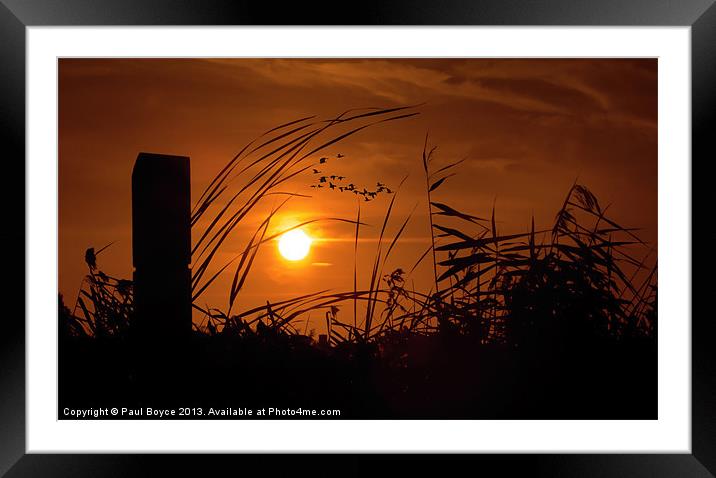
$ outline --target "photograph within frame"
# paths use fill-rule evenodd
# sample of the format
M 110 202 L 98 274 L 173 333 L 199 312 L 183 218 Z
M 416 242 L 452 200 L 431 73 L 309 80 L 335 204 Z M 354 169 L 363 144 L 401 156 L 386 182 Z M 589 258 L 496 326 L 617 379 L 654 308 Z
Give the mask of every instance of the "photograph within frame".
M 103 442 L 108 444 L 111 443 L 115 443 L 112 445 L 108 445 L 114 449 L 126 449 L 126 445 L 117 445 L 122 440 L 118 441 L 121 437 L 122 432 L 119 432 L 120 436 L 115 440 L 105 433 L 104 430 L 116 429 L 117 426 L 114 425 L 110 422 L 104 420 L 100 420 L 95 422 L 85 422 L 82 424 L 74 420 L 60 420 L 55 428 L 58 430 L 62 429 L 69 433 L 73 434 L 82 428 L 91 428 L 95 434 L 99 433 L 105 438 L 102 438 Z M 614 35 L 611 35 L 607 37 L 609 41 L 606 43 L 619 43 L 619 51 L 622 52 L 638 51 L 640 55 L 647 52 L 654 51 L 665 51 L 663 52 L 671 51 L 670 49 L 658 50 L 658 48 L 664 48 L 653 46 L 658 43 L 654 42 L 653 38 L 659 38 L 659 36 L 655 35 L 649 31 L 640 30 L 638 36 L 632 36 L 629 38 L 636 38 L 641 40 L 640 46 L 633 45 L 629 47 L 629 43 L 624 41 L 619 41 L 620 36 L 625 32 L 622 30 L 617 30 Z M 49 437 L 53 437 L 56 433 L 48 428 L 44 429 L 49 433 L 43 438 L 37 432 L 39 423 L 47 421 L 40 415 L 44 415 L 44 412 L 39 414 L 37 411 L 36 403 L 29 403 L 30 409 L 34 411 L 30 416 L 29 425 L 29 429 L 34 437 L 31 441 L 34 445 L 31 448 L 36 450 L 41 449 L 50 449 L 47 444 L 53 439 Z M 506 431 L 512 428 L 512 424 L 508 422 L 505 422 L 506 433 L 506 437 L 501 437 L 499 433 L 495 435 L 494 431 L 491 432 L 492 439 L 489 444 L 486 444 L 481 441 L 479 437 L 476 438 L 480 445 L 473 445 L 472 449 L 476 447 L 483 450 L 490 450 L 495 449 L 495 450 L 508 448 L 517 450 L 518 449 L 531 449 L 529 448 L 524 448 L 524 440 L 522 440 L 522 444 L 520 444 L 520 440 L 514 443 L 514 447 L 512 444 L 514 440 L 505 441 L 507 435 L 514 437 L 515 435 Z M 641 429 L 643 431 L 644 426 L 638 423 L 632 423 L 627 426 L 625 421 L 625 426 L 619 429 L 625 432 L 625 434 L 620 432 L 618 442 L 627 445 L 625 446 L 612 441 L 612 448 L 605 448 L 608 449 L 633 449 L 629 446 L 637 441 L 627 439 L 628 436 L 636 436 L 634 435 L 630 435 L 630 429 L 633 428 L 637 431 Z M 550 422 L 552 426 L 556 427 L 556 429 L 563 430 L 567 427 L 575 426 L 576 427 L 586 427 L 590 429 L 598 428 L 602 424 L 595 422 L 572 422 L 568 421 L 564 422 L 554 421 L 556 422 Z M 654 430 L 658 429 L 661 430 L 665 426 L 671 427 L 677 423 L 674 421 L 677 417 L 671 413 L 675 410 L 667 409 L 667 414 L 662 417 L 661 410 L 661 401 L 660 403 L 660 418 L 658 423 L 654 422 Z M 30 382 L 31 388 L 30 390 L 36 390 L 39 383 L 38 380 L 40 376 L 44 375 L 48 378 L 51 378 L 42 371 L 42 375 L 38 375 L 37 373 L 38 361 L 31 361 L 29 364 L 35 372 L 29 373 L 28 378 Z M 90 46 L 89 48 L 83 47 L 83 51 L 85 52 L 84 56 L 93 56 L 92 52 L 88 55 L 87 52 L 97 51 L 103 51 L 110 54 L 116 54 L 115 52 L 121 51 L 118 47 L 114 47 L 114 50 L 110 49 L 109 50 L 104 47 L 100 48 Z M 30 320 L 30 328 L 28 331 L 32 337 L 31 344 L 36 345 L 47 341 L 45 340 L 40 340 L 40 337 L 37 333 L 37 329 L 33 326 L 33 322 Z M 595 46 L 591 46 L 588 44 L 580 43 L 580 45 L 584 45 L 584 48 L 580 47 L 585 53 L 593 55 L 595 51 L 605 51 L 605 43 L 600 43 L 599 48 Z M 555 445 L 555 440 L 548 441 L 552 444 L 550 445 L 545 444 L 544 450 L 553 449 L 571 449 L 572 442 L 568 444 L 563 443 Z M 645 450 L 650 449 L 660 449 L 659 446 L 654 444 L 658 441 L 651 441 L 647 440 L 639 443 L 642 445 L 634 449 L 641 449 Z M 185 446 L 176 440 L 171 439 L 165 443 L 167 449 L 185 449 Z M 527 423 L 529 422 L 519 422 L 519 430 L 525 430 L 526 434 L 525 436 L 531 436 L 531 432 L 532 426 Z M 29 45 L 38 45 L 38 38 L 47 36 L 43 33 L 42 35 L 38 35 L 36 31 L 30 39 Z M 299 41 L 294 45 L 292 45 L 295 51 L 309 51 L 305 45 L 301 46 L 301 42 Z M 222 446 L 217 444 L 216 440 L 212 440 L 212 444 L 206 443 L 204 449 L 207 446 L 217 450 L 223 449 Z M 583 35 L 579 28 L 570 30 L 570 35 L 576 35 L 575 40 L 582 37 Z M 80 444 L 75 441 L 75 445 L 87 449 L 93 448 L 95 445 L 88 442 Z M 292 427 L 287 424 L 291 422 L 286 422 L 286 425 L 281 424 L 279 429 L 286 430 L 290 435 Z M 489 420 L 483 423 L 485 430 L 495 430 L 490 421 Z M 439 428 L 443 426 L 443 423 L 439 421 L 433 421 L 430 425 L 431 428 Z M 318 423 L 325 423 L 325 425 L 318 425 L 320 428 L 333 427 L 332 421 L 316 422 Z M 448 38 L 452 41 L 461 35 L 465 33 L 455 32 L 455 37 L 451 31 Z M 271 428 L 271 429 L 276 428 L 278 424 L 274 428 L 274 423 L 268 422 L 262 422 L 262 427 Z M 145 422 L 147 426 L 141 425 L 142 429 L 146 429 L 149 433 L 154 434 L 151 430 L 151 422 Z M 201 422 L 193 421 L 185 426 L 191 428 L 196 428 Z M 95 29 L 91 35 L 100 35 L 104 36 L 104 32 L 103 29 Z M 490 37 L 494 34 L 498 35 L 498 37 L 502 34 L 499 29 L 490 29 Z M 64 51 L 73 51 L 66 47 L 62 47 L 63 42 L 61 41 L 56 45 L 60 47 L 58 51 L 66 50 Z M 576 448 L 579 449 L 603 449 L 600 445 L 592 447 L 591 445 L 586 445 L 588 448 Z M 241 448 L 254 449 L 252 444 L 247 445 L 242 441 Z M 617 422 L 611 421 L 604 421 L 603 423 L 606 427 L 609 423 L 616 424 L 610 426 L 620 426 Z M 404 426 L 408 428 L 404 430 L 412 429 L 411 420 L 406 421 Z M 241 426 L 254 427 L 254 423 L 250 420 Z M 456 420 L 454 425 L 449 426 L 455 426 L 462 428 L 461 423 L 468 423 Z M 111 35 L 119 35 L 126 37 L 118 30 L 113 30 Z M 460 449 L 459 444 L 456 448 L 454 440 L 453 443 L 448 447 L 451 449 Z M 32 402 L 38 401 L 39 394 L 34 392 L 30 395 L 36 397 Z M 550 41 L 554 41 L 558 39 L 558 35 L 551 34 Z M 32 122 L 31 121 L 29 132 L 37 131 Z M 670 52 L 665 57 L 671 61 L 675 58 Z M 30 71 L 37 71 L 37 68 L 32 66 L 33 62 L 30 60 Z M 37 149 L 33 147 L 34 151 L 30 158 L 37 157 Z M 359 427 L 359 422 L 352 422 L 350 427 Z M 226 35 L 226 32 L 217 31 L 216 34 L 220 36 L 222 35 Z M 31 112 L 36 110 L 30 102 L 29 109 Z M 137 449 L 147 449 L 146 445 L 136 445 L 141 448 L 135 448 Z M 211 32 L 207 38 L 207 40 L 213 36 L 214 36 L 214 31 L 210 30 Z M 651 46 L 645 47 L 646 43 L 643 42 L 648 38 L 650 39 L 648 43 Z M 54 388 L 54 384 L 50 381 L 44 383 Z M 464 45 L 464 43 L 456 40 L 455 45 Z M 671 143 L 669 147 L 675 146 L 681 143 Z M 536 50 L 535 46 L 537 43 L 533 41 L 531 45 Z M 339 48 L 339 47 L 335 45 L 330 46 L 335 50 Z M 223 50 L 219 49 L 218 53 L 223 54 L 226 49 Z M 381 34 L 376 34 L 375 40 L 377 41 Z M 174 51 L 178 51 L 176 44 L 173 46 Z M 662 165 L 661 159 L 662 155 L 660 153 L 660 170 Z M 169 33 L 169 37 L 173 37 L 175 33 Z M 682 63 L 674 63 L 672 62 L 671 65 L 679 65 Z M 460 51 L 460 48 L 455 48 L 456 53 Z M 274 56 L 274 53 L 268 53 L 268 56 Z M 596 431 L 597 436 L 601 436 L 599 431 Z M 674 338 L 669 332 L 670 340 Z M 42 97 L 35 96 L 38 101 Z M 217 422 L 217 426 L 221 427 L 220 422 Z M 214 428 L 216 427 L 207 425 L 208 428 Z M 35 78 L 39 78 L 37 75 L 31 75 Z M 671 102 L 671 96 L 666 98 Z M 569 434 L 573 432 L 562 432 L 562 434 L 566 433 Z M 670 128 L 673 128 L 673 120 L 670 124 L 672 125 Z M 672 152 L 677 151 L 681 151 L 680 149 L 676 150 L 672 150 Z M 256 34 L 256 32 L 252 32 L 252 36 Z M 139 37 L 133 39 L 139 41 Z M 170 43 L 176 43 L 173 39 Z M 628 45 L 626 49 L 624 49 L 624 45 Z M 660 195 L 662 191 L 660 183 Z M 52 188 L 46 189 L 51 192 Z M 235 51 L 235 46 L 231 48 Z M 607 50 L 611 46 L 606 46 Z M 409 446 L 406 441 L 405 446 Z M 355 444 L 351 447 L 355 449 Z M 173 30 L 168 30 L 167 33 L 172 31 Z M 662 391 L 660 385 L 660 394 Z M 511 32 L 508 36 L 512 36 Z M 306 37 L 310 39 L 310 35 Z M 539 35 L 535 38 L 539 39 Z M 296 38 L 300 40 L 300 36 Z M 419 46 L 419 42 L 415 44 Z M 641 51 L 637 49 L 641 47 Z M 329 57 L 332 53 L 328 53 Z M 671 120 L 667 117 L 667 121 Z M 43 347 L 47 347 L 46 343 Z M 665 417 L 667 421 L 663 421 Z M 256 448 L 260 450 L 264 448 Z M 513 47 L 514 52 L 516 47 Z M 52 71 L 55 71 L 53 66 Z M 662 262 L 662 267 L 665 265 Z M 174 154 L 181 154 L 178 152 Z M 200 428 L 204 426 L 201 424 Z M 161 433 L 158 429 L 157 432 Z M 40 62 L 34 62 L 38 64 Z M 47 66 L 51 66 L 48 63 Z M 660 119 L 662 116 L 660 113 Z M 32 160 L 30 164 L 33 164 Z M 498 206 L 499 204 L 499 198 L 498 200 Z M 672 443 L 676 443 L 674 440 Z M 462 49 L 465 50 L 464 46 Z M 34 117 L 37 118 L 36 114 Z M 659 443 L 664 443 L 663 441 Z

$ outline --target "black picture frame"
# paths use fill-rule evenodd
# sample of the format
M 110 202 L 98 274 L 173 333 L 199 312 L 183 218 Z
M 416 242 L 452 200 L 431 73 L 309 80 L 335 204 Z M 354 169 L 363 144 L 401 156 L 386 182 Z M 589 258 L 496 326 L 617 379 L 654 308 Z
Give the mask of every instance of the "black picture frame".
M 225 0 L 0 0 L 0 116 L 4 163 L 25 164 L 25 30 L 27 26 L 78 25 L 473 25 L 691 26 L 692 107 L 692 257 L 700 257 L 692 266 L 692 290 L 692 454 L 658 455 L 482 455 L 470 457 L 469 469 L 484 471 L 493 468 L 509 475 L 517 469 L 550 476 L 716 476 L 716 355 L 710 341 L 716 337 L 713 317 L 709 312 L 702 313 L 710 291 L 706 273 L 715 262 L 706 251 L 706 242 L 714 238 L 707 225 L 710 199 L 695 182 L 708 180 L 703 168 L 716 156 L 713 135 L 716 97 L 716 7 L 713 0 L 608 0 L 597 2 L 586 0 L 521 0 L 457 1 L 408 0 L 385 2 L 372 0 L 350 6 L 340 2 L 300 2 L 281 4 Z M 176 470 L 206 474 L 210 468 L 229 470 L 259 465 L 268 473 L 305 468 L 315 474 L 372 472 L 371 457 L 332 457 L 333 463 L 314 457 L 295 457 L 266 464 L 266 459 L 224 456 L 209 459 L 205 457 L 105 455 L 27 455 L 25 451 L 25 327 L 16 309 L 0 329 L 0 473 L 9 477 L 44 476 L 116 476 L 143 475 L 159 466 L 166 477 Z M 397 463 L 402 473 L 415 466 L 424 472 L 437 465 L 425 463 L 421 456 Z M 24 224 L 24 209 L 13 207 L 15 224 Z M 449 465 L 456 473 L 461 464 L 452 459 Z M 14 303 L 21 303 L 19 290 Z M 694 166 L 701 174 L 694 174 Z

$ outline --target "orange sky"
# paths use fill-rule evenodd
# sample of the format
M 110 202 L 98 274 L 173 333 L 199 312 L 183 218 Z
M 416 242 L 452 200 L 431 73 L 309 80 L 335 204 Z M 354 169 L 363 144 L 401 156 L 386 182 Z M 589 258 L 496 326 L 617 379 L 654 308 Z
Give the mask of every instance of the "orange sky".
M 428 226 L 420 156 L 426 131 L 437 148 L 437 162 L 445 164 L 466 157 L 458 172 L 437 193 L 435 199 L 476 215 L 488 218 L 494 201 L 499 230 L 507 234 L 528 228 L 532 214 L 538 227 L 549 227 L 569 188 L 577 176 L 624 225 L 643 228 L 640 235 L 655 247 L 657 224 L 657 60 L 527 60 L 461 59 L 279 60 L 245 59 L 156 60 L 150 59 L 62 59 L 59 63 L 59 287 L 72 307 L 85 269 L 84 249 L 117 242 L 99 256 L 99 267 L 113 276 L 131 278 L 131 170 L 139 151 L 191 156 L 193 201 L 222 166 L 247 143 L 269 128 L 305 116 L 331 117 L 349 108 L 401 106 L 420 103 L 419 116 L 368 128 L 325 152 L 346 155 L 330 169 L 358 184 L 370 185 L 380 181 L 394 188 L 407 173 L 408 177 L 397 200 L 390 235 L 417 204 L 417 209 L 400 245 L 385 269 L 410 268 L 428 245 Z M 353 226 L 326 222 L 307 228 L 318 239 L 306 260 L 291 264 L 280 257 L 274 244 L 261 249 L 235 310 L 322 289 L 353 290 Z M 273 229 L 302 220 L 328 216 L 356 218 L 356 196 L 309 188 L 315 178 L 300 175 L 283 189 L 314 197 L 292 199 L 277 217 Z M 359 280 L 366 287 L 377 235 L 389 196 L 362 205 L 362 220 L 367 223 L 359 251 Z M 267 202 L 257 215 L 237 229 L 218 261 L 222 262 L 240 251 L 272 203 Z M 225 308 L 231 271 L 201 297 L 200 303 Z M 427 263 L 414 272 L 416 288 L 429 283 L 432 272 Z

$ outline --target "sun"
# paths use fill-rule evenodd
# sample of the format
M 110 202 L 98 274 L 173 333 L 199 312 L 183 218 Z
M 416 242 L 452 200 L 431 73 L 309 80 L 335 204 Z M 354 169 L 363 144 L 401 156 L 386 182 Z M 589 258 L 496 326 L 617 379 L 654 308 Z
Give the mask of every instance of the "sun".
M 278 241 L 278 248 L 281 255 L 286 259 L 290 261 L 298 261 L 306 257 L 310 250 L 312 240 L 302 229 L 295 229 L 281 235 Z

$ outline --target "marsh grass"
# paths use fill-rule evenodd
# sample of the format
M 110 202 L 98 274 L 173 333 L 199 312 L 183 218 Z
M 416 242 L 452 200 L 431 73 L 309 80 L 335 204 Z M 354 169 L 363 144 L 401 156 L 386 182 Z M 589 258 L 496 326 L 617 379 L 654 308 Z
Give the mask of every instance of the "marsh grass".
M 636 335 L 652 336 L 656 328 L 656 264 L 646 266 L 652 252 L 633 230 L 615 222 L 588 187 L 574 182 L 550 229 L 536 230 L 533 217 L 529 231 L 505 235 L 498 232 L 495 205 L 484 215 L 461 211 L 439 199 L 465 159 L 440 164 L 426 134 L 421 160 L 425 183 L 425 201 L 429 223 L 430 245 L 406 273 L 405 269 L 386 270 L 391 253 L 400 246 L 400 240 L 416 209 L 398 222 L 391 216 L 401 193 L 398 185 L 384 212 L 367 284 L 361 289 L 357 263 L 360 235 L 365 227 L 374 227 L 361 222 L 360 202 L 354 219 L 322 216 L 270 234 L 272 218 L 294 197 L 307 195 L 280 190 L 291 179 L 310 172 L 327 159 L 321 153 L 364 129 L 418 115 L 415 106 L 402 108 L 349 110 L 329 120 L 306 116 L 271 129 L 247 145 L 226 164 L 208 184 L 192 209 L 191 222 L 195 240 L 192 246 L 192 303 L 204 318 L 194 326 L 197 333 L 212 335 L 246 335 L 268 330 L 278 334 L 303 335 L 311 315 L 325 318 L 329 344 L 335 347 L 355 343 L 377 342 L 392 335 L 458 334 L 471 337 L 477 344 L 504 343 L 519 344 L 537 340 L 577 340 L 599 335 L 616 339 Z M 237 311 L 239 300 L 261 247 L 289 230 L 321 221 L 340 221 L 354 226 L 353 290 L 342 292 L 322 291 Z M 89 271 L 69 319 L 72 334 L 94 336 L 123 334 L 132 318 L 131 282 L 108 276 L 98 269 L 93 248 L 86 257 Z M 224 263 L 216 262 L 239 227 L 272 200 L 271 208 L 240 250 Z M 223 274 L 231 278 L 226 307 L 202 305 L 202 296 Z M 432 289 L 420 292 L 408 286 L 412 273 L 427 260 L 432 271 Z M 352 317 L 338 312 L 352 309 Z M 397 229 L 389 238 L 388 229 Z
M 64 314 L 60 314 L 60 328 L 64 335 L 101 337 L 121 335 L 127 333 L 133 310 L 133 289 L 131 280 L 119 279 L 108 275 L 97 268 L 97 256 L 113 244 L 108 244 L 97 251 L 93 248 L 86 249 L 85 260 L 89 272 L 83 279 L 72 311 L 66 310 Z M 60 296 L 60 309 L 65 307 Z
M 189 343 L 167 358 L 163 347 L 149 360 L 126 341 L 133 317 L 132 282 L 112 277 L 99 270 L 98 257 L 107 248 L 86 250 L 87 273 L 72 311 L 60 301 L 60 406 L 103 406 L 122 402 L 130 406 L 203 404 L 209 406 L 305 406 L 341 408 L 345 418 L 581 418 L 656 418 L 657 268 L 653 249 L 639 238 L 637 230 L 618 224 L 587 186 L 574 182 L 549 228 L 537 229 L 533 217 L 527 230 L 512 234 L 500 233 L 496 204 L 479 211 L 462 211 L 441 197 L 464 160 L 441 162 L 426 135 L 418 162 L 422 163 L 425 196 L 406 217 L 395 218 L 395 207 L 403 198 L 400 185 L 394 189 L 379 224 L 366 224 L 362 200 L 357 200 L 354 218 L 317 217 L 283 230 L 273 229 L 272 220 L 291 199 L 304 194 L 282 190 L 289 180 L 311 172 L 327 150 L 366 128 L 415 116 L 415 107 L 348 111 L 331 119 L 302 118 L 271 129 L 245 147 L 214 176 L 192 209 L 192 306 L 202 314 Z M 345 291 L 322 290 L 246 308 L 240 300 L 262 247 L 288 230 L 323 221 L 340 221 L 353 228 L 353 288 Z M 393 269 L 391 260 L 419 207 L 427 214 L 429 246 L 410 264 Z M 367 276 L 359 274 L 358 259 L 367 229 L 376 240 Z M 206 290 L 227 283 L 226 304 L 203 305 Z M 416 289 L 413 276 L 419 268 L 429 268 L 432 276 L 427 290 Z M 312 323 L 322 323 L 327 332 L 316 339 Z M 237 249 L 235 235 L 246 241 Z

